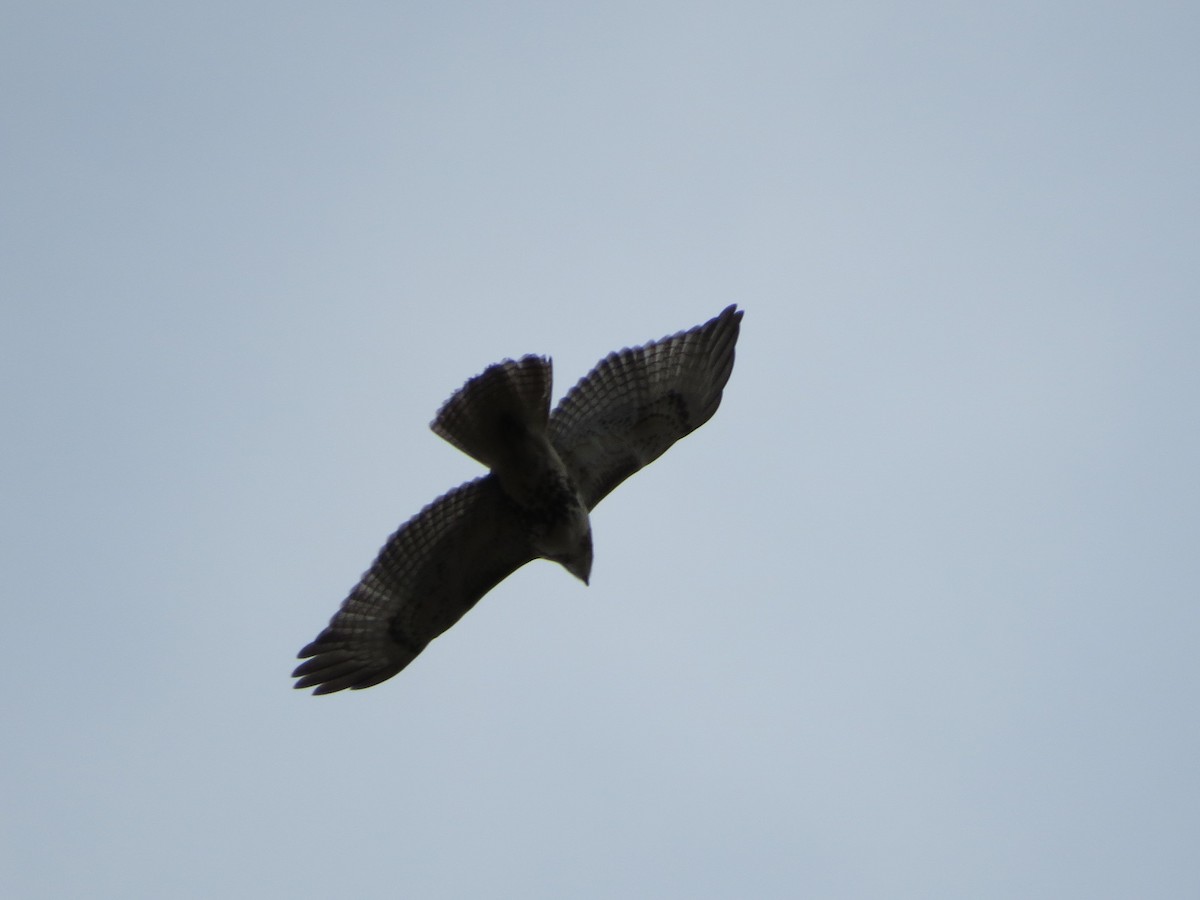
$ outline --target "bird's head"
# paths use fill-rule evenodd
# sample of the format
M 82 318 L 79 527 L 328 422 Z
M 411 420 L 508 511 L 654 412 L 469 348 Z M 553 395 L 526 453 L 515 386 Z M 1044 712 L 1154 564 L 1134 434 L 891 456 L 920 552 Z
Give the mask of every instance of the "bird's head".
M 591 534 L 589 527 L 567 552 L 556 555 L 550 558 L 561 565 L 569 572 L 587 585 L 589 581 L 593 558 L 593 552 Z

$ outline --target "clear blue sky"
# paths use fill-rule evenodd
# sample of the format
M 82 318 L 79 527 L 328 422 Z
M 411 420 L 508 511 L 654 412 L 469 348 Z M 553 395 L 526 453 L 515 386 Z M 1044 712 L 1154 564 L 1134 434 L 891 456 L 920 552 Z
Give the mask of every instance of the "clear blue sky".
M 11 898 L 911 898 L 915 899 L 1200 897 L 1200 103 L 1200 13 L 1192 3 L 652 3 L 20 3 L 0 13 L 0 367 L 4 431 L 0 528 L 7 680 L 0 790 L 0 893 Z M 395 526 L 478 468 L 425 427 L 449 392 L 493 360 L 529 352 L 553 354 L 561 393 L 606 352 L 703 322 L 732 301 L 746 309 L 736 368 L 717 417 L 607 499 L 594 516 L 596 560 L 590 589 L 548 562 L 521 569 L 395 680 L 363 692 L 319 698 L 291 690 L 288 672 Z

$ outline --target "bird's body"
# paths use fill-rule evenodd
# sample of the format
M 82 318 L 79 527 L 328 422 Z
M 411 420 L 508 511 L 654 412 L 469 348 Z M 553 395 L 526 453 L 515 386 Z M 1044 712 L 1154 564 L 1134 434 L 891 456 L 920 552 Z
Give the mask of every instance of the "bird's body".
M 490 367 L 470 380 L 444 404 L 431 425 L 433 431 L 491 469 L 505 495 L 516 505 L 536 557 L 557 561 L 586 583 L 590 574 L 592 559 L 591 531 L 587 508 L 575 484 L 548 435 L 552 366 L 548 359 L 528 355 L 517 361 L 507 360 Z
M 606 357 L 550 412 L 552 369 L 548 358 L 528 356 L 495 364 L 470 380 L 445 403 L 430 426 L 436 433 L 489 468 L 491 473 L 450 491 L 418 513 L 393 535 L 324 631 L 298 654 L 305 662 L 295 669 L 296 686 L 322 693 L 373 686 L 397 673 L 507 575 L 536 557 L 556 561 L 587 584 L 592 566 L 592 536 L 588 514 L 611 489 L 713 416 L 729 377 L 742 313 L 731 306 L 703 326 Z

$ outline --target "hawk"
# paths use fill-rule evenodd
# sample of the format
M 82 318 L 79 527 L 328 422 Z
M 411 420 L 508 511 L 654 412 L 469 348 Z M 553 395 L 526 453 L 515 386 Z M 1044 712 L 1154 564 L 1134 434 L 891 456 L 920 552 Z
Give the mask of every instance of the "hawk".
M 732 305 L 707 323 L 638 347 L 620 350 L 605 357 L 550 411 L 552 368 L 550 359 L 533 355 L 497 363 L 470 380 L 443 405 L 430 425 L 434 432 L 490 469 L 490 473 L 451 490 L 421 510 L 393 534 L 327 626 L 297 657 L 306 660 L 294 670 L 295 687 L 321 694 L 373 686 L 400 672 L 435 638 L 452 626 L 494 586 L 526 563 L 541 557 L 558 563 L 586 584 L 592 568 L 592 544 L 589 512 L 622 481 L 663 454 L 675 442 L 708 421 L 716 411 L 731 373 L 742 312 Z

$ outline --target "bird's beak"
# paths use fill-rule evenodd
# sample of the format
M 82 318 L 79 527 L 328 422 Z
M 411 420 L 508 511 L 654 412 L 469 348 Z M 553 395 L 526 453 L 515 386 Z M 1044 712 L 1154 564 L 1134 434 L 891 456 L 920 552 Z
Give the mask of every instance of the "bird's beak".
M 573 575 L 583 582 L 585 586 L 589 584 L 591 564 L 591 558 L 584 560 L 574 561 L 563 566 Z

